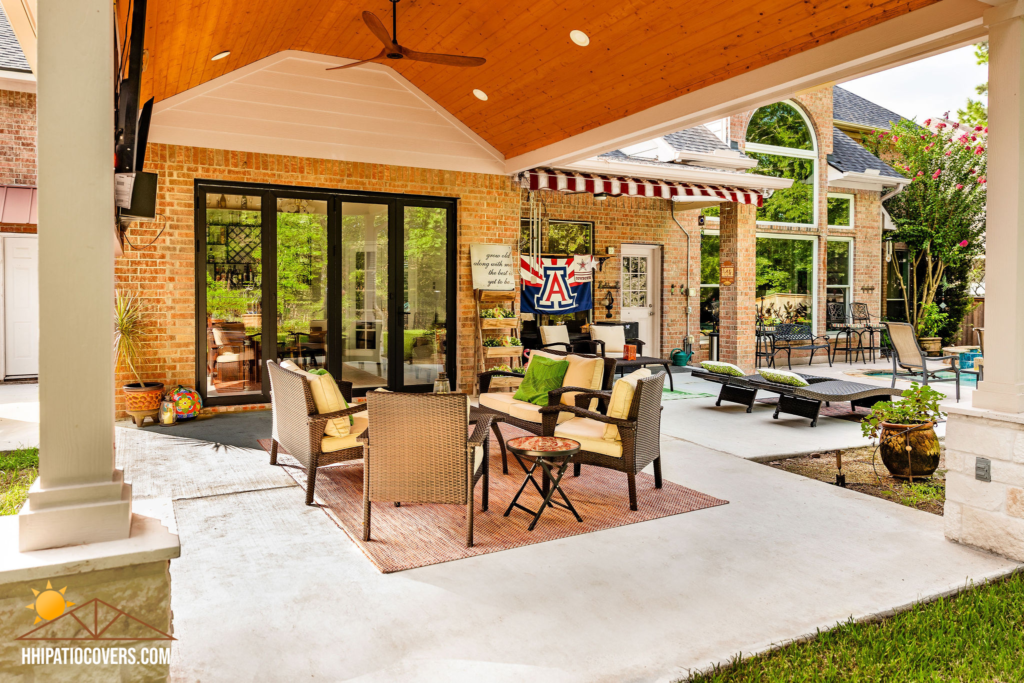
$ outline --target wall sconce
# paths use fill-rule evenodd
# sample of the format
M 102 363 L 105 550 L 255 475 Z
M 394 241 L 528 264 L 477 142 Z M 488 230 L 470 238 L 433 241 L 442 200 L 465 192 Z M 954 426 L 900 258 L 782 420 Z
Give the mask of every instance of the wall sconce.
M 608 319 L 612 318 L 612 309 L 614 305 L 614 298 L 611 291 L 607 291 L 604 301 L 604 305 L 606 309 L 606 318 Z

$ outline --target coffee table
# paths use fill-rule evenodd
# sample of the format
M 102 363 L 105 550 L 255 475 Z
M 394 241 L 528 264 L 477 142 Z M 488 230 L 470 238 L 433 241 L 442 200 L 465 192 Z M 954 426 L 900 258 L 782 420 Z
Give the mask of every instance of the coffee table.
M 527 530 L 532 531 L 546 508 L 555 505 L 571 511 L 579 523 L 582 519 L 560 486 L 560 482 L 574 455 L 580 450 L 580 445 L 577 441 L 560 437 L 526 436 L 512 439 L 507 443 L 508 450 L 512 452 L 526 472 L 526 478 L 503 516 L 509 516 L 513 508 L 518 508 L 534 516 Z M 543 499 L 540 509 L 533 511 L 517 502 L 528 484 L 532 484 Z M 542 469 L 543 476 L 542 485 L 538 485 L 533 475 L 538 466 Z M 552 500 L 556 491 L 565 503 Z M 532 463 L 531 467 L 527 470 L 524 460 Z M 559 467 L 556 473 L 551 472 L 554 466 Z
M 652 357 L 642 356 L 638 356 L 632 360 L 616 359 L 616 370 L 628 368 L 640 368 L 649 365 L 659 365 L 664 367 L 667 374 L 671 392 L 674 391 L 674 385 L 671 370 L 672 361 L 668 359 L 663 359 Z

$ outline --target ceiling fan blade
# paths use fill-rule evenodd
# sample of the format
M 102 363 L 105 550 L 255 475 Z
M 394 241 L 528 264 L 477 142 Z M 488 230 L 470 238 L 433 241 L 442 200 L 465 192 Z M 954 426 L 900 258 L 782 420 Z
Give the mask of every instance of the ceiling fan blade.
M 473 67 L 480 66 L 486 63 L 486 59 L 478 57 L 472 57 L 434 53 L 419 52 L 402 47 L 400 47 L 401 53 L 407 58 L 416 61 L 426 62 L 450 66 L 467 67 Z
M 364 11 L 362 15 L 364 22 L 371 31 L 386 46 L 391 46 L 394 42 L 391 36 L 382 21 L 374 14 L 368 11 Z
M 326 71 L 346 69 L 375 61 L 383 57 L 387 54 L 387 50 L 383 50 L 378 54 L 371 58 L 355 62 L 340 66 L 327 68 Z

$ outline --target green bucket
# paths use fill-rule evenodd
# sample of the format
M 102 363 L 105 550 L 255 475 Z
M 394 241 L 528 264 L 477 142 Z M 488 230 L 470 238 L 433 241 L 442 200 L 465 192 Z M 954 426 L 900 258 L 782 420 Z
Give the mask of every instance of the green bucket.
M 671 351 L 670 356 L 673 366 L 682 367 L 687 365 L 690 358 L 693 354 L 685 352 L 683 349 L 677 348 Z

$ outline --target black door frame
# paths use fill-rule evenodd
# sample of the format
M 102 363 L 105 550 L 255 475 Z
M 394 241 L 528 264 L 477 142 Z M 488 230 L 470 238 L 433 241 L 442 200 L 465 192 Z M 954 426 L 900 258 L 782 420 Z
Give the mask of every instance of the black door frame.
M 265 361 L 276 359 L 276 344 L 261 344 L 261 393 L 209 398 L 207 394 L 206 266 L 207 252 L 205 210 L 207 193 L 235 193 L 261 197 L 261 253 L 262 339 L 277 339 L 277 271 L 276 200 L 282 197 L 328 201 L 328 289 L 326 301 L 329 339 L 327 365 L 336 373 L 341 361 L 341 345 L 329 341 L 341 339 L 342 323 L 340 316 L 330 314 L 341 308 L 342 273 L 335 260 L 340 250 L 342 202 L 386 204 L 389 209 L 388 240 L 388 328 L 402 333 L 388 335 L 388 365 L 387 386 L 392 389 L 417 392 L 430 392 L 433 385 L 404 386 L 404 296 L 405 259 L 404 254 L 404 209 L 409 206 L 447 209 L 446 242 L 446 345 L 445 368 L 453 386 L 457 384 L 457 221 L 458 199 L 453 197 L 436 197 L 376 192 L 195 179 L 194 188 L 196 368 L 196 387 L 207 405 L 233 405 L 270 402 L 270 388 Z M 354 390 L 356 395 L 365 394 L 364 390 Z

